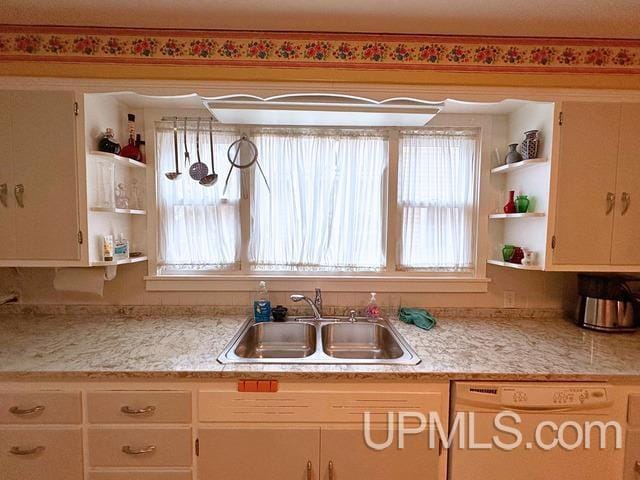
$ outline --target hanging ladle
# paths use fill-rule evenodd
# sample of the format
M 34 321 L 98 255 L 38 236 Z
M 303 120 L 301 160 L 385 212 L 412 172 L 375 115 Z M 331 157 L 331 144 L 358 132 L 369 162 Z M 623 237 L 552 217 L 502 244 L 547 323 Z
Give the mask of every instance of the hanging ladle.
M 175 167 L 175 171 L 171 172 L 165 173 L 166 178 L 170 180 L 174 180 L 178 178 L 181 174 L 179 170 L 178 152 L 177 127 L 177 116 L 174 120 L 173 135 L 174 133 L 174 151 Z
M 212 173 L 206 176 L 200 180 L 200 184 L 204 186 L 213 186 L 217 182 L 218 176 L 215 172 L 214 157 L 214 151 L 212 129 L 212 121 L 210 118 L 209 123 L 209 132 L 210 152 Z
M 199 140 L 200 126 L 200 118 L 197 119 L 196 144 L 197 162 L 192 165 L 189 169 L 189 174 L 192 179 L 196 181 L 202 180 L 208 173 L 208 168 L 206 164 L 201 161 L 200 152 L 200 144 Z

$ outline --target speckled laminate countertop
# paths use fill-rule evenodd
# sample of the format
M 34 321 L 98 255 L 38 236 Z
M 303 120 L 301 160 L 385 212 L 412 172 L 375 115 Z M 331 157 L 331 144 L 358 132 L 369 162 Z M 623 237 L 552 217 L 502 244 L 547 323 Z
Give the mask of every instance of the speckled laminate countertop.
M 217 315 L 194 312 L 188 314 L 169 313 L 134 317 L 109 314 L 82 315 L 57 313 L 44 315 L 0 314 L 0 380 L 32 378 L 47 379 L 108 378 L 227 378 L 231 377 L 258 378 L 262 376 L 302 378 L 343 378 L 473 380 L 605 380 L 640 381 L 640 334 L 609 334 L 586 331 L 561 318 L 503 318 L 487 317 L 442 318 L 434 329 L 427 332 L 392 319 L 394 325 L 423 360 L 415 366 L 327 365 L 221 365 L 216 359 L 246 319 L 239 315 Z

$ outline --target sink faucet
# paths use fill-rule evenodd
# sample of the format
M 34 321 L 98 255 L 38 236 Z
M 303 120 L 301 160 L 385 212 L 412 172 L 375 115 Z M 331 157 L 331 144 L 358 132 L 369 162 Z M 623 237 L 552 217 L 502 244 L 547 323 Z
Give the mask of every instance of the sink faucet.
M 311 308 L 313 312 L 315 320 L 318 320 L 322 318 L 322 296 L 320 288 L 315 288 L 315 300 L 311 300 L 311 299 L 303 295 L 299 294 L 294 294 L 290 296 L 290 299 L 295 302 L 305 301 Z

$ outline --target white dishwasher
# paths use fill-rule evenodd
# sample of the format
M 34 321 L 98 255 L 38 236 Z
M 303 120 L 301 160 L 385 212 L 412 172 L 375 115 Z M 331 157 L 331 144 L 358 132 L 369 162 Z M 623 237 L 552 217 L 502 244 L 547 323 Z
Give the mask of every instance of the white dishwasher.
M 450 422 L 449 469 L 448 480 L 547 480 L 551 478 L 566 480 L 614 480 L 622 478 L 623 458 L 625 403 L 623 398 L 617 398 L 615 387 L 601 383 L 514 383 L 456 382 L 453 387 Z

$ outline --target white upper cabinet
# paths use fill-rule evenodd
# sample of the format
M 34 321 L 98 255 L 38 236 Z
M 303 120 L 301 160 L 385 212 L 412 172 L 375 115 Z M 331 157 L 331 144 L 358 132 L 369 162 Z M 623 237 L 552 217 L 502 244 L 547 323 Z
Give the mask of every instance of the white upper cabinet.
M 0 91 L 0 140 L 3 146 L 3 152 L 0 157 L 0 218 L 2 226 L 0 240 L 3 246 L 0 252 L 0 261 L 4 264 L 24 265 L 23 261 L 29 261 L 31 265 L 50 262 L 74 263 L 79 261 L 81 256 L 79 212 L 75 95 L 70 91 L 25 91 Z
M 621 113 L 620 132 L 618 152 L 618 161 L 616 187 L 616 203 L 611 255 L 611 264 L 616 265 L 640 265 L 640 108 L 640 104 L 622 104 Z
M 0 250 L 0 258 L 15 258 L 16 252 L 15 214 L 16 212 L 15 204 L 9 194 L 9 190 L 14 188 L 14 163 L 13 146 L 11 140 L 11 115 L 10 111 L 11 97 L 8 92 L 0 92 L 0 143 L 3 147 L 0 151 L 0 244 L 2 247 Z
M 640 270 L 640 252 L 637 246 L 640 239 L 640 152 L 640 105 L 612 103 L 579 103 L 569 102 L 562 105 L 563 119 L 559 131 L 559 154 L 556 180 L 555 223 L 552 233 L 552 270 L 574 270 L 629 271 Z

